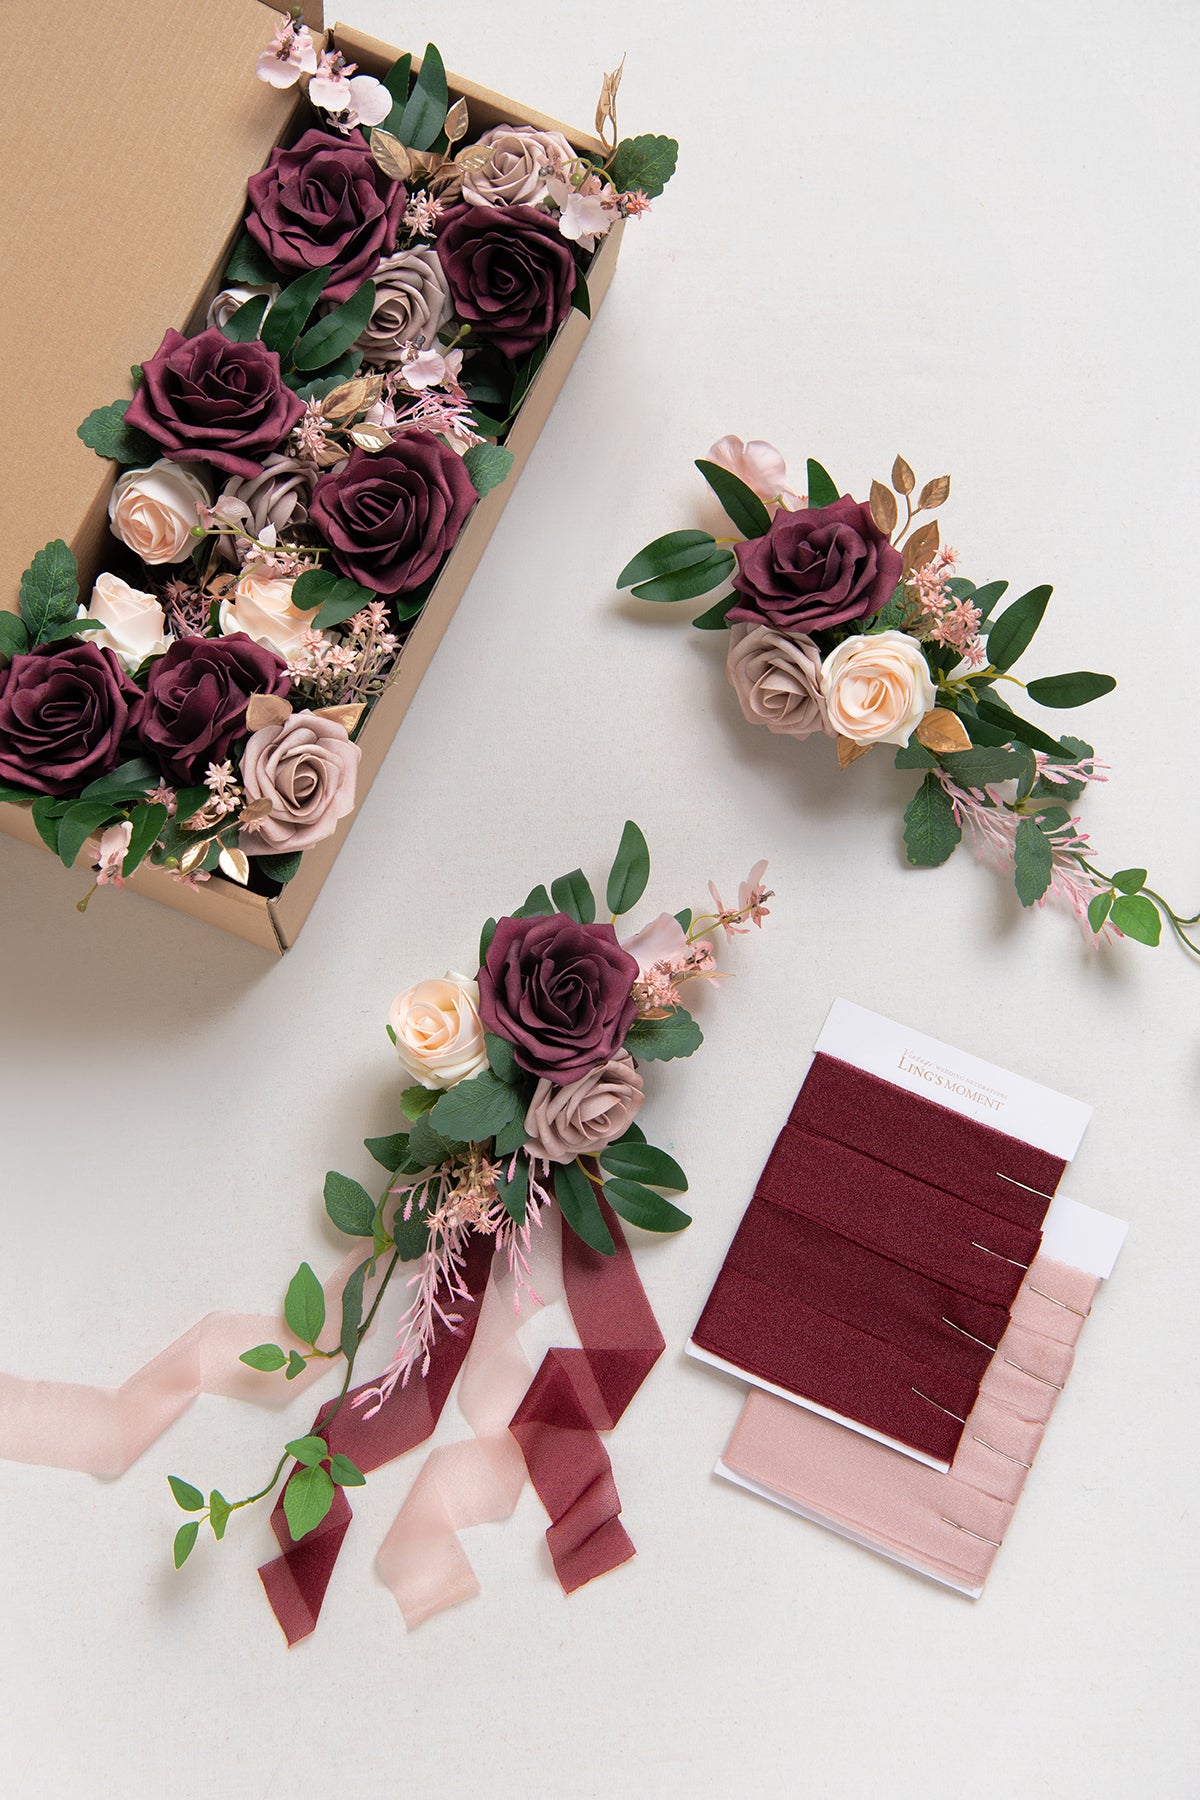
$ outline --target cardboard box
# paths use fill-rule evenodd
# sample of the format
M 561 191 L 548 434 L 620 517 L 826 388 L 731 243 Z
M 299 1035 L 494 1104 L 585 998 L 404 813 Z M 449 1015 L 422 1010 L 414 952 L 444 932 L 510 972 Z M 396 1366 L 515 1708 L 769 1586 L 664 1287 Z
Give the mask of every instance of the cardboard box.
M 6 441 L 0 485 L 0 604 L 15 611 L 19 578 L 38 548 L 53 537 L 67 538 L 79 561 L 85 595 L 110 548 L 106 503 L 117 471 L 78 441 L 76 427 L 89 411 L 129 392 L 129 366 L 153 352 L 168 324 L 188 333 L 199 329 L 241 227 L 247 181 L 288 131 L 298 103 L 298 90 L 279 92 L 257 81 L 253 63 L 271 34 L 263 0 L 206 0 L 201 15 L 170 0 L 99 0 L 83 12 L 38 0 L 20 0 L 5 13 L 10 42 L 20 43 L 23 67 L 53 70 L 52 81 L 22 83 L 0 118 L 0 158 L 6 173 L 4 235 L 11 248 L 0 290 L 0 332 L 14 380 L 27 385 L 21 428 Z M 357 798 L 363 800 L 553 405 L 589 326 L 573 309 L 550 347 L 506 442 L 515 459 L 507 480 L 477 504 L 358 739 L 363 751 Z M 329 839 L 305 852 L 299 875 L 271 900 L 216 877 L 194 892 L 146 861 L 128 882 L 130 889 L 280 954 L 294 943 L 356 814 Z M 582 151 L 604 154 L 596 138 L 450 73 L 450 95 L 468 100 L 472 137 L 500 121 L 560 130 Z M 338 23 L 328 36 L 364 72 L 381 77 L 401 53 Z M 587 270 L 593 312 L 611 282 L 623 228 L 618 221 Z M 0 830 L 43 849 L 27 808 L 0 802 Z M 65 905 L 87 862 L 87 848 L 62 884 Z M 318 28 L 321 9 L 308 5 L 304 16 Z

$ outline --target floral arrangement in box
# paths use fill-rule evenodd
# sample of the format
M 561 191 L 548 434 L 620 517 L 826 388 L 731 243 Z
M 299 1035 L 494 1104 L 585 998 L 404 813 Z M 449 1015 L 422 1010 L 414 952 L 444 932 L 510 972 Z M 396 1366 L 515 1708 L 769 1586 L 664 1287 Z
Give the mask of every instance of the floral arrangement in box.
M 310 1433 L 286 1443 L 266 1484 L 237 1502 L 170 1476 L 171 1492 L 188 1517 L 174 1537 L 177 1568 L 189 1557 L 205 1522 L 220 1540 L 233 1514 L 281 1490 L 271 1519 L 282 1554 L 260 1573 L 289 1641 L 311 1633 L 351 1514 L 346 1491 L 431 1433 L 461 1368 L 463 1405 L 477 1442 L 434 1452 L 388 1537 L 379 1564 L 411 1623 L 475 1587 L 455 1527 L 511 1513 L 527 1472 L 552 1517 L 547 1535 L 559 1579 L 567 1592 L 632 1556 L 607 1456 L 596 1433 L 614 1425 L 664 1348 L 620 1226 L 673 1234 L 691 1221 L 665 1193 L 687 1190 L 683 1168 L 639 1128 L 647 1066 L 693 1055 L 703 1034 L 682 1000 L 690 984 L 720 981 L 713 938 L 742 935 L 769 915 L 761 862 L 728 907 L 712 887 L 712 911 L 662 913 L 622 941 L 615 924 L 641 902 L 651 867 L 644 834 L 628 821 L 607 880 L 605 922 L 581 869 L 534 890 L 514 913 L 484 925 L 477 974 L 425 979 L 394 1000 L 388 1028 L 404 1077 L 398 1129 L 364 1143 L 387 1174 L 380 1197 L 339 1171 L 327 1174 L 323 1193 L 329 1220 L 357 1246 L 325 1287 L 305 1262 L 289 1282 L 280 1339 L 240 1349 L 240 1362 L 266 1379 L 306 1380 L 334 1361 L 343 1367 L 339 1393 L 319 1410 Z M 560 1279 L 583 1347 L 549 1351 L 536 1377 L 513 1346 L 523 1299 L 540 1306 Z M 394 1354 L 378 1376 L 353 1386 L 360 1350 L 392 1282 L 410 1269 Z M 149 1441 L 134 1418 L 121 1421 L 121 1444 Z M 169 1383 L 174 1348 L 156 1360 L 156 1392 Z M 327 1332 L 328 1304 L 340 1300 L 340 1322 Z
M 467 102 L 450 99 L 442 58 L 431 44 L 416 74 L 407 55 L 380 81 L 324 50 L 296 18 L 283 20 L 257 62 L 260 78 L 278 88 L 307 86 L 300 132 L 249 179 L 245 225 L 201 332 L 187 339 L 173 328 L 133 375 L 134 397 L 94 410 L 78 429 L 85 444 L 120 466 L 108 510 L 119 552 L 85 596 L 68 545 L 56 539 L 36 555 L 21 581 L 19 614 L 0 612 L 0 799 L 30 804 L 38 833 L 69 867 L 97 835 L 96 886 L 121 886 L 146 856 L 192 885 L 218 875 L 269 894 L 294 877 L 304 850 L 331 834 L 354 806 L 360 751 L 355 740 L 476 501 L 504 479 L 513 458 L 503 443 L 551 342 L 573 308 L 590 314 L 587 269 L 598 244 L 618 220 L 643 214 L 673 172 L 677 147 L 669 138 L 616 139 L 617 71 L 606 77 L 596 120 L 607 155 L 594 163 L 557 132 L 499 123 L 471 140 Z
M 1061 897 L 1073 907 L 1090 942 L 1120 935 L 1156 946 L 1164 918 L 1183 947 L 1200 957 L 1200 944 L 1188 933 L 1200 916 L 1182 917 L 1148 884 L 1145 868 L 1102 872 L 1073 805 L 1090 784 L 1107 780 L 1106 767 L 1081 737 L 1054 735 L 1015 712 L 1006 694 L 1013 687 L 1044 709 L 1070 709 L 1098 699 L 1117 685 L 1111 676 L 1083 670 L 1023 680 L 1013 673 L 1041 623 L 1053 589 L 1039 585 L 999 608 L 1009 584 L 999 579 L 978 585 L 958 572 L 959 552 L 942 544 L 935 513 L 950 495 L 950 476 L 932 478 L 919 489 L 909 463 L 897 456 L 889 484 L 874 479 L 865 503 L 843 493 L 817 461 L 807 461 L 807 495 L 792 492 L 783 455 L 767 442 L 725 436 L 696 464 L 739 535 L 720 539 L 698 528 L 673 531 L 653 541 L 627 564 L 616 583 L 647 602 L 680 603 L 731 586 L 692 622 L 703 631 L 729 630 L 727 674 L 747 722 L 795 739 L 829 738 L 843 770 L 880 745 L 894 748 L 896 769 L 918 771 L 921 782 L 904 809 L 904 844 L 910 865 L 942 865 L 964 839 L 1010 874 L 1023 907 Z

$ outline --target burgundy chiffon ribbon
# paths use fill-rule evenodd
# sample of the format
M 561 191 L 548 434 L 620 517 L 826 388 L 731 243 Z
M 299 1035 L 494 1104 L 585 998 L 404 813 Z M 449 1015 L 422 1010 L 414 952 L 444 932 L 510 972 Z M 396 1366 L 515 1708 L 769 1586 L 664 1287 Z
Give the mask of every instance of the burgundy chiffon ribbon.
M 463 1277 L 475 1303 L 465 1309 L 458 1329 L 435 1342 L 428 1374 L 403 1386 L 397 1385 L 378 1413 L 368 1419 L 351 1402 L 374 1383 L 350 1391 L 327 1428 L 326 1424 L 337 1401 L 329 1401 L 318 1413 L 311 1432 L 325 1437 L 331 1454 L 340 1452 L 350 1457 L 363 1473 L 369 1473 L 404 1454 L 432 1435 L 474 1336 L 492 1258 L 492 1245 L 480 1235 L 472 1238 Z M 353 1516 L 345 1488 L 337 1487 L 331 1509 L 319 1527 L 294 1543 L 288 1526 L 281 1491 L 270 1520 L 283 1554 L 258 1570 L 270 1603 L 290 1645 L 314 1632 L 331 1575 Z
M 522 1449 L 530 1478 L 551 1518 L 546 1537 L 561 1586 L 568 1593 L 633 1557 L 636 1550 L 620 1521 L 620 1502 L 609 1458 L 597 1434 L 613 1428 L 666 1346 L 617 1220 L 602 1196 L 596 1197 L 617 1248 L 609 1258 L 590 1249 L 568 1228 L 562 1234 L 563 1287 L 582 1347 L 549 1349 L 509 1427 Z

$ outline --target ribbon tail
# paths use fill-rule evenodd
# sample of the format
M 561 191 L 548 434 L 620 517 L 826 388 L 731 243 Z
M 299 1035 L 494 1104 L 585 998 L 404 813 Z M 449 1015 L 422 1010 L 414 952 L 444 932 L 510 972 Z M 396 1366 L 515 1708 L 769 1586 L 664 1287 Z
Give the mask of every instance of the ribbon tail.
M 621 1505 L 609 1457 L 597 1433 L 613 1428 L 666 1347 L 619 1224 L 602 1196 L 596 1196 L 617 1249 L 611 1258 L 595 1253 L 567 1228 L 562 1233 L 562 1268 L 567 1299 L 580 1340 L 580 1348 L 551 1348 L 510 1423 L 532 1481 L 551 1519 L 545 1536 L 560 1584 L 567 1594 L 631 1558 L 636 1549 L 620 1521 Z
M 410 1629 L 440 1609 L 478 1593 L 479 1582 L 457 1534 L 464 1528 L 511 1517 L 525 1482 L 525 1462 L 507 1426 L 528 1386 L 532 1372 L 517 1335 L 526 1318 L 517 1313 L 512 1283 L 504 1256 L 496 1253 L 476 1335 L 462 1370 L 458 1404 L 475 1438 L 437 1448 L 429 1454 L 380 1549 L 376 1566 L 401 1608 Z M 550 1290 L 557 1285 L 558 1219 L 552 1211 L 535 1224 L 528 1281 L 542 1304 L 558 1296 Z
M 478 1303 L 469 1308 L 457 1328 L 434 1343 L 428 1374 L 406 1386 L 397 1385 L 377 1413 L 368 1419 L 353 1403 L 377 1384 L 368 1382 L 346 1394 L 344 1402 L 330 1401 L 319 1412 L 311 1431 L 326 1438 L 330 1454 L 345 1453 L 365 1475 L 391 1462 L 432 1435 L 476 1333 L 481 1309 Z M 292 1539 L 285 1508 L 286 1482 L 272 1510 L 271 1521 L 282 1554 L 258 1569 L 267 1597 L 290 1646 L 314 1632 L 332 1573 L 353 1516 L 345 1488 L 336 1488 L 332 1507 L 320 1526 L 297 1541 Z M 486 1285 L 491 1257 L 490 1245 L 482 1239 L 473 1239 L 464 1270 L 464 1283 L 477 1303 Z

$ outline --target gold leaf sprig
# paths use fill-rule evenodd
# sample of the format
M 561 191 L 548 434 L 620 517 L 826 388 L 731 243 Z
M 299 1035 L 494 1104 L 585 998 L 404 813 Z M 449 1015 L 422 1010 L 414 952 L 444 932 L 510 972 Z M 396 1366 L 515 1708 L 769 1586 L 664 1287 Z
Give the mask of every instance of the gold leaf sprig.
M 446 154 L 435 151 L 417 151 L 380 126 L 371 131 L 370 146 L 375 162 L 389 178 L 403 182 L 413 188 L 422 188 L 434 199 L 450 201 L 458 197 L 465 174 L 483 169 L 492 160 L 490 147 L 478 144 L 465 145 L 456 152 L 453 147 L 466 137 L 469 127 L 469 110 L 465 98 L 461 96 L 448 107 L 443 127 L 448 149 Z
M 937 553 L 941 541 L 937 521 L 929 520 L 914 528 L 914 522 L 921 513 L 934 510 L 944 504 L 950 493 L 951 478 L 948 474 L 933 478 L 923 484 L 914 507 L 912 496 L 917 485 L 912 468 L 902 456 L 896 455 L 891 472 L 891 488 L 877 480 L 872 480 L 869 505 L 872 518 L 878 529 L 903 551 L 901 582 L 906 581 L 912 573 L 928 564 Z M 897 494 L 905 501 L 906 516 L 898 535 L 899 513 Z
M 595 116 L 595 127 L 607 154 L 610 158 L 617 147 L 618 135 L 616 101 L 623 74 L 625 58 L 623 54 L 619 67 L 603 76 L 602 85 Z

